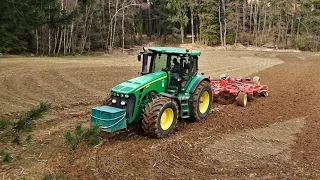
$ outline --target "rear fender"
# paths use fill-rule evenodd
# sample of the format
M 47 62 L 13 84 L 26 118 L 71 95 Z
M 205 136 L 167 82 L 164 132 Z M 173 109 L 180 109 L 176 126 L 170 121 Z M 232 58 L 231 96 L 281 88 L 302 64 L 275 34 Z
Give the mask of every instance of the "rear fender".
M 195 81 L 191 87 L 190 91 L 188 92 L 191 94 L 193 94 L 195 91 L 197 87 L 202 81 L 206 81 L 210 82 L 209 78 L 201 76 L 199 78 L 199 75 L 196 81 Z

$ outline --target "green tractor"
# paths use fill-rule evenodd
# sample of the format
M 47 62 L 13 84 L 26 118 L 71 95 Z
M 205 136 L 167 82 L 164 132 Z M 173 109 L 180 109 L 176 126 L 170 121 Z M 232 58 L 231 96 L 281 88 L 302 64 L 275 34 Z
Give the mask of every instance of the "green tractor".
M 200 121 L 206 118 L 211 110 L 212 98 L 212 92 L 209 79 L 208 78 L 198 74 L 198 58 L 201 53 L 200 51 L 169 47 L 153 47 L 148 49 L 143 48 L 143 51 L 138 56 L 138 60 L 142 62 L 142 69 L 141 76 L 126 81 L 112 88 L 110 95 L 106 99 L 103 106 L 99 106 L 92 109 L 91 120 L 91 125 L 100 125 L 103 131 L 112 132 L 126 128 L 128 124 L 137 121 L 142 121 L 142 127 L 147 134 L 154 137 L 162 138 L 173 132 L 179 118 L 184 119 L 189 119 L 192 121 Z

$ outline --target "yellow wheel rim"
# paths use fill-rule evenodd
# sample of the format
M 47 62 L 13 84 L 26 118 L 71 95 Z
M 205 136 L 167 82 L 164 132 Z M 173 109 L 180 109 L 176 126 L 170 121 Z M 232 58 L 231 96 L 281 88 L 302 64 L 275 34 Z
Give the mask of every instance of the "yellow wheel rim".
M 171 126 L 173 122 L 174 118 L 174 113 L 172 109 L 170 108 L 166 108 L 163 112 L 160 119 L 160 125 L 163 130 L 168 130 Z
M 210 101 L 210 96 L 208 92 L 206 90 L 205 93 L 204 91 L 200 97 L 199 108 L 200 113 L 202 113 L 202 114 L 206 112 L 209 107 Z

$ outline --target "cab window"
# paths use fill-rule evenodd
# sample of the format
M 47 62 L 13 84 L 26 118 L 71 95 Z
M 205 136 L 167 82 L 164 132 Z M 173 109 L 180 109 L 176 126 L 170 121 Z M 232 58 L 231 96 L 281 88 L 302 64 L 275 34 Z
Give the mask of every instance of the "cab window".
M 196 64 L 197 59 L 196 58 L 198 57 L 194 56 L 190 56 L 188 60 L 189 62 L 189 67 L 186 71 L 186 74 L 190 76 L 194 75 L 196 72 L 196 67 L 197 69 Z
M 155 57 L 154 61 L 154 65 L 153 70 L 154 72 L 161 71 L 166 68 L 167 64 L 167 60 L 168 56 L 167 54 L 160 54 L 158 53 Z

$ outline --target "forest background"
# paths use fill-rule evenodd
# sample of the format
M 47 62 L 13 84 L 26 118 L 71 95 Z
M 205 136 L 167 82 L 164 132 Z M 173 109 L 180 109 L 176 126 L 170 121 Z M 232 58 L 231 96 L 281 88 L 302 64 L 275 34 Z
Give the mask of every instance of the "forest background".
M 111 51 L 116 48 L 126 49 L 141 44 L 146 41 L 157 40 L 163 44 L 178 43 L 194 43 L 212 46 L 221 45 L 221 46 L 241 44 L 247 46 L 260 46 L 281 49 L 295 49 L 311 51 L 320 51 L 320 0 L 184 0 L 60 0 L 0 0 L 0 53 L 8 53 L 12 54 L 23 53 L 32 53 L 38 55 L 47 55 L 52 56 L 76 54 L 98 51 Z

